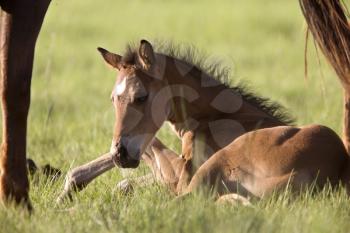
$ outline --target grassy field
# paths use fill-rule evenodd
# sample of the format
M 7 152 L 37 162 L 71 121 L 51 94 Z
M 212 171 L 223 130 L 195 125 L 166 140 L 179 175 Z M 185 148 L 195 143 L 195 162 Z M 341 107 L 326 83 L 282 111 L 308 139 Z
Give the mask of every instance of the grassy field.
M 95 48 L 99 46 L 122 52 L 126 43 L 145 38 L 149 40 L 162 39 L 193 44 L 199 49 L 222 59 L 232 67 L 232 82 L 244 81 L 260 94 L 280 102 L 288 108 L 299 124 L 318 123 L 324 124 L 341 133 L 342 104 L 341 89 L 336 77 L 322 57 L 318 61 L 312 42 L 309 43 L 309 76 L 304 78 L 304 56 L 305 26 L 297 0 L 229 0 L 213 1 L 207 0 L 181 1 L 153 0 L 148 1 L 134 0 L 129 1 L 63 0 L 54 0 L 48 12 L 37 46 L 32 89 L 32 102 L 29 120 L 29 140 L 28 155 L 39 164 L 49 163 L 66 171 L 70 168 L 86 162 L 107 151 L 111 142 L 114 116 L 109 97 L 116 74 L 105 66 Z M 137 190 L 133 196 L 126 197 L 113 192 L 116 183 L 124 177 L 145 174 L 148 170 L 143 165 L 138 170 L 121 172 L 118 168 L 102 176 L 82 192 L 76 195 L 74 202 L 55 206 L 55 200 L 62 188 L 63 179 L 56 183 L 40 178 L 31 182 L 31 199 L 36 212 L 30 217 L 13 209 L 0 211 L 0 232 L 8 233 L 19 232 L 228 232 L 350 232 L 350 200 L 342 190 L 335 192 L 326 190 L 316 195 L 307 194 L 294 199 L 287 194 L 254 202 L 253 208 L 215 205 L 213 201 L 199 194 L 182 202 L 169 202 L 173 197 L 167 190 L 157 185 Z M 179 143 L 166 126 L 158 135 L 170 147 L 178 150 Z

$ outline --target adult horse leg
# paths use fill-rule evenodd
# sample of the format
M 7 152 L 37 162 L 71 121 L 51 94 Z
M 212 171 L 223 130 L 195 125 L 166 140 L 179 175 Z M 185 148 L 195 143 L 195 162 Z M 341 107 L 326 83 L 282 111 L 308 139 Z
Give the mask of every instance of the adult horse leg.
M 2 9 L 0 27 L 0 62 L 1 88 L 3 123 L 3 129 L 2 146 L 0 164 L 1 173 L 0 178 L 0 198 L 3 200 L 13 199 L 18 203 L 22 201 L 27 202 L 30 209 L 28 193 L 29 187 L 26 166 L 26 142 L 27 118 L 30 102 L 30 88 L 35 45 L 44 17 L 51 0 L 0 0 L 0 5 Z

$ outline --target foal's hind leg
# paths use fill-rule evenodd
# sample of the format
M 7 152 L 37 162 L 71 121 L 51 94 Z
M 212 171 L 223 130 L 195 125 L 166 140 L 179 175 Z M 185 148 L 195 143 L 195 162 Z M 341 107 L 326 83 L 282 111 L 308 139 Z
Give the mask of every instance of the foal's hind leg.
M 239 151 L 231 150 L 233 151 L 220 150 L 202 165 L 196 172 L 191 180 L 190 184 L 179 193 L 186 194 L 192 192 L 202 186 L 205 186 L 212 190 L 213 188 L 219 194 L 221 194 L 229 192 L 241 195 L 244 197 L 261 197 L 266 193 L 270 193 L 274 190 L 286 187 L 294 173 L 293 172 L 280 176 L 264 178 L 265 177 L 258 177 L 253 174 L 246 172 L 245 166 L 248 164 L 242 163 L 240 159 L 235 160 L 235 156 L 239 156 Z
M 248 199 L 253 196 L 238 182 L 238 178 L 236 181 L 230 181 L 222 168 L 219 161 L 215 159 L 210 159 L 202 165 L 197 171 L 194 175 L 189 185 L 184 189 L 180 191 L 180 196 L 176 199 L 181 200 L 187 197 L 191 193 L 199 188 L 204 186 L 215 192 L 218 198 L 216 203 L 221 204 L 228 203 L 230 204 L 247 206 L 251 205 Z M 219 195 L 228 192 L 232 193 L 220 196 Z

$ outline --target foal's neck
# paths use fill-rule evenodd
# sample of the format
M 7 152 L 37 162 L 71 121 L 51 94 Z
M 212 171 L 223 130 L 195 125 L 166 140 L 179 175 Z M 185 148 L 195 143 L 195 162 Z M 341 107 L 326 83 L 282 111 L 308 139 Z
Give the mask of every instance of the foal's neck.
M 180 90 L 172 90 L 175 92 L 181 92 L 185 98 L 179 98 L 178 93 L 173 99 L 169 120 L 180 137 L 188 130 L 195 131 L 201 124 L 205 124 L 222 119 L 234 120 L 244 127 L 245 132 L 263 128 L 285 125 L 283 122 L 246 100 L 235 90 L 228 87 L 196 68 L 192 67 L 188 64 L 168 57 L 165 72 L 168 84 L 172 86 L 180 87 Z M 192 96 L 189 102 L 188 96 Z

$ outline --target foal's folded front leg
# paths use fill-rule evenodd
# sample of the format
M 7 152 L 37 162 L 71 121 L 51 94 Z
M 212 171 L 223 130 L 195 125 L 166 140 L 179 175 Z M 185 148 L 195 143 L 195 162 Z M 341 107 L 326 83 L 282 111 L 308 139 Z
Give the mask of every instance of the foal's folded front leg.
M 161 143 L 159 139 L 155 138 L 151 143 L 142 157 L 146 164 L 151 168 L 154 177 L 147 175 L 139 179 L 130 180 L 137 182 L 129 182 L 128 178 L 120 183 L 121 189 L 131 185 L 133 183 L 137 186 L 139 184 L 143 186 L 153 183 L 155 179 L 170 186 L 177 182 L 179 170 L 181 172 L 182 159 L 174 152 Z M 75 191 L 79 191 L 83 189 L 94 179 L 100 175 L 116 166 L 115 159 L 115 155 L 109 152 L 92 161 L 76 168 L 67 173 L 64 189 L 57 199 L 58 203 L 67 197 L 72 200 L 71 193 Z
M 65 182 L 64 189 L 57 199 L 58 204 L 59 203 L 68 196 L 70 200 L 72 199 L 71 195 L 72 191 L 79 191 L 83 189 L 94 179 L 100 175 L 116 166 L 115 159 L 115 155 L 109 152 L 92 161 L 81 166 L 77 167 L 72 170 L 67 174 Z
M 154 182 L 158 182 L 163 184 L 174 192 L 177 185 L 181 171 L 185 161 L 177 154 L 173 151 L 165 146 L 158 138 L 155 138 L 148 147 L 146 151 L 142 156 L 142 158 L 146 165 L 150 168 L 152 173 L 140 177 L 134 178 L 127 178 L 119 182 L 116 189 L 124 193 L 128 193 L 136 187 L 142 187 L 153 184 Z

